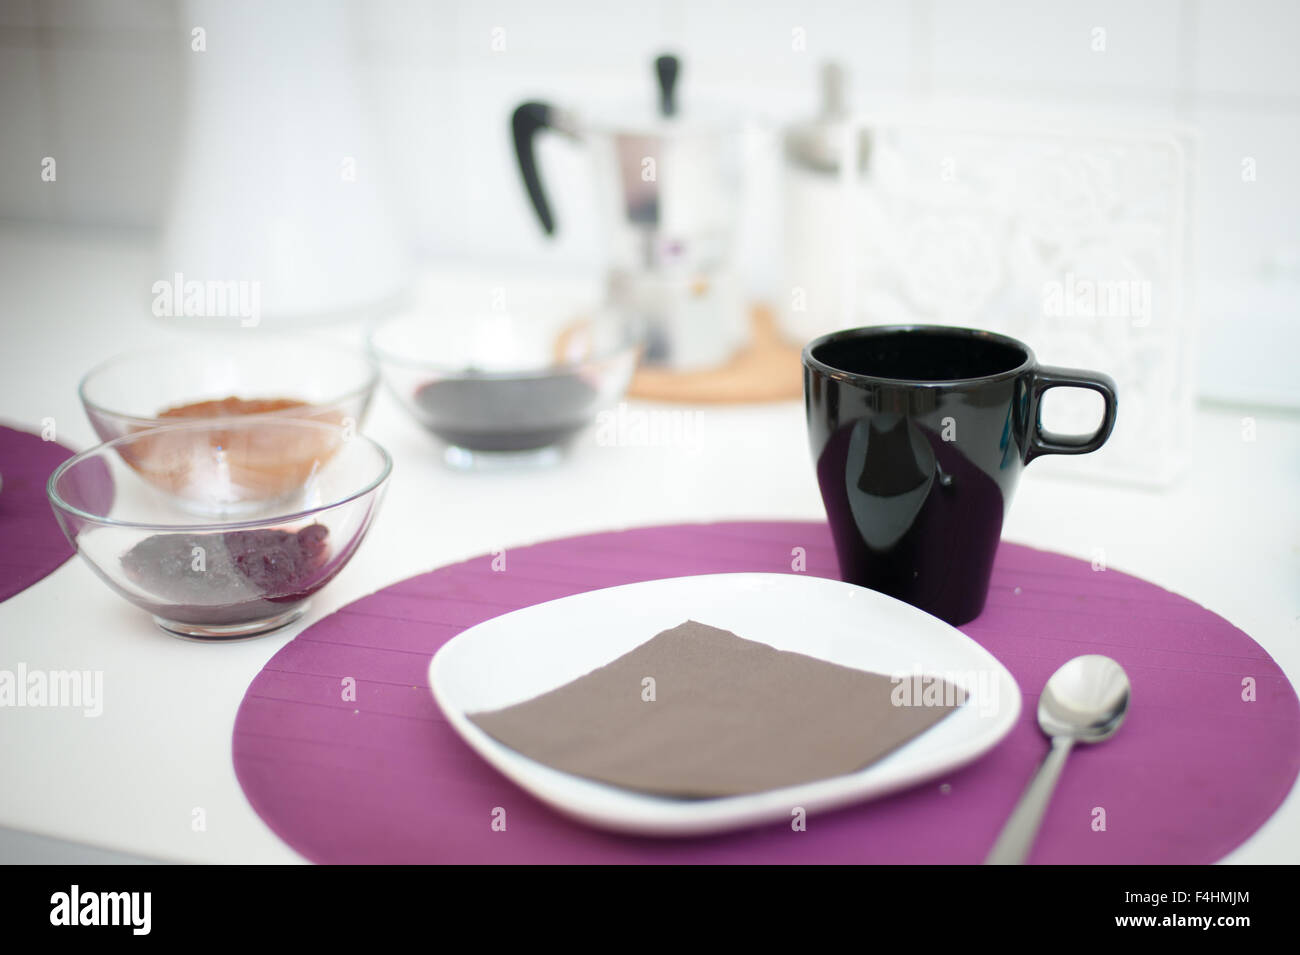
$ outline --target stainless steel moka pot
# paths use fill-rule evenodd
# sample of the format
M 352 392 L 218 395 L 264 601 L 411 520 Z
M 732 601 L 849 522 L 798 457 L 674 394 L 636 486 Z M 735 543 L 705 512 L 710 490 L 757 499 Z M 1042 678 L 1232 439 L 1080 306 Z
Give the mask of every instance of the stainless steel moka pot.
M 557 226 L 535 161 L 535 139 L 540 130 L 555 130 L 586 146 L 592 159 L 593 179 L 608 238 L 608 293 L 610 304 L 637 320 L 646 331 L 645 362 L 683 371 L 722 364 L 747 338 L 748 324 L 734 261 L 745 128 L 733 120 L 704 121 L 681 114 L 675 101 L 679 64 L 674 56 L 660 56 L 655 63 L 659 94 L 657 109 L 640 116 L 626 109 L 605 121 L 537 101 L 524 102 L 513 111 L 512 130 L 520 172 L 542 228 L 550 236 Z

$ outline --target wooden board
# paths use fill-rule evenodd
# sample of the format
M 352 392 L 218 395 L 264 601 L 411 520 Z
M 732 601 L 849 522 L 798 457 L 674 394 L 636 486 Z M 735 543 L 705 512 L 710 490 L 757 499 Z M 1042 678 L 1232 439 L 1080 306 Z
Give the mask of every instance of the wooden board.
M 755 306 L 752 312 L 752 337 L 750 343 L 723 365 L 715 368 L 688 372 L 676 372 L 661 368 L 643 367 L 637 370 L 629 390 L 629 397 L 654 401 L 700 403 L 747 403 L 789 400 L 802 396 L 801 345 L 792 344 L 783 338 L 777 328 L 774 314 L 766 306 Z

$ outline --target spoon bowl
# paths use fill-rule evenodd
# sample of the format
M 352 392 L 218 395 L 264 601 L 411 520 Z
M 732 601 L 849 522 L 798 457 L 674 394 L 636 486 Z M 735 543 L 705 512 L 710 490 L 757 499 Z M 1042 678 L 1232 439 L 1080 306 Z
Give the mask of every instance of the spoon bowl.
M 1049 679 L 1040 698 L 1037 718 L 1040 727 L 1047 737 L 1071 736 L 1077 741 L 1091 743 L 1103 741 L 1113 736 L 1124 720 L 1128 709 L 1130 687 L 1126 672 L 1113 659 L 1100 655 L 1087 655 L 1074 658 L 1058 669 Z

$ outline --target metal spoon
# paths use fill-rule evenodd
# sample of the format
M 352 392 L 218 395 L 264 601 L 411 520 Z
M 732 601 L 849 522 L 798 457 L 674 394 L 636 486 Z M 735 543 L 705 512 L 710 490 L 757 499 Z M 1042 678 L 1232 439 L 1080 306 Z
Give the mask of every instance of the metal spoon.
M 1049 678 L 1040 699 L 1038 710 L 1038 724 L 1051 741 L 1051 749 L 1024 792 L 986 860 L 986 864 L 1022 864 L 1029 853 L 1066 758 L 1075 742 L 1094 743 L 1109 739 L 1125 719 L 1130 697 L 1130 685 L 1124 669 L 1111 658 L 1100 655 L 1084 655 L 1068 661 Z

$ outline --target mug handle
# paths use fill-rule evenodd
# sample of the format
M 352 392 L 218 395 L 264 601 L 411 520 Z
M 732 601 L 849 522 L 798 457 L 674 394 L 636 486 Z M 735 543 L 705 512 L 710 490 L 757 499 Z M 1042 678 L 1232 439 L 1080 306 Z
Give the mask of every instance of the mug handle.
M 1106 442 L 1115 425 L 1117 402 L 1117 390 L 1114 380 L 1103 373 L 1049 366 L 1040 366 L 1035 370 L 1030 387 L 1029 404 L 1030 438 L 1025 454 L 1025 463 L 1045 454 L 1083 454 L 1097 450 Z M 1042 399 L 1046 391 L 1055 387 L 1076 387 L 1092 390 L 1101 395 L 1104 405 L 1102 422 L 1092 435 L 1064 435 L 1044 430 L 1041 421 Z

